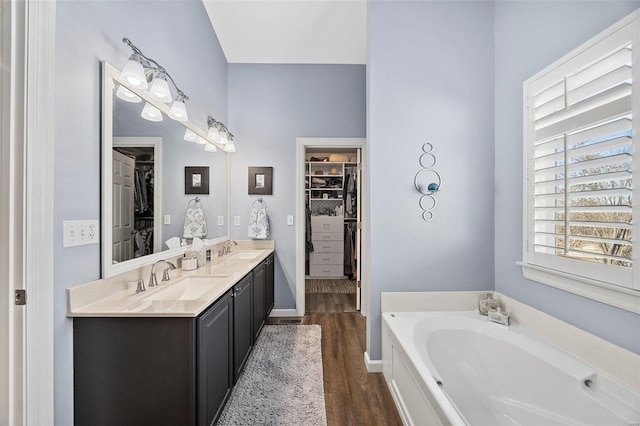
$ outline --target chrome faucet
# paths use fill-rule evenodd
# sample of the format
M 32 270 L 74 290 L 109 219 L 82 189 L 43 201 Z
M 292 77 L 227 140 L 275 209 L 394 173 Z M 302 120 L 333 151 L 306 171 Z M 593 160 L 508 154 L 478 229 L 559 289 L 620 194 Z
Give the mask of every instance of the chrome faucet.
M 159 260 L 152 265 L 151 273 L 148 286 L 153 287 L 158 286 L 156 275 L 156 270 L 155 272 L 156 265 L 163 262 L 169 266 L 164 271 L 162 281 L 170 281 L 169 271 L 176 269 L 175 265 L 171 262 L 164 260 Z
M 226 254 L 230 254 L 231 250 L 231 243 L 235 244 L 233 245 L 238 245 L 238 243 L 234 240 L 228 240 L 224 242 L 223 245 L 222 249 L 218 252 L 218 256 L 220 257 L 225 255 Z
M 145 284 L 143 278 L 139 278 L 137 281 L 137 285 L 136 294 L 146 291 Z

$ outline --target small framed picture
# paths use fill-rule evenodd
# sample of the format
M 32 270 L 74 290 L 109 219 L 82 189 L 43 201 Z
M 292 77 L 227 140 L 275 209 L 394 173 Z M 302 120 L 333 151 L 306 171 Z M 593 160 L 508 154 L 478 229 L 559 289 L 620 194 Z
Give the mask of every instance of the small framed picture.
M 248 167 L 248 194 L 265 195 L 272 195 L 272 181 L 273 167 Z
M 209 166 L 197 167 L 191 167 L 185 166 L 185 194 L 209 194 Z

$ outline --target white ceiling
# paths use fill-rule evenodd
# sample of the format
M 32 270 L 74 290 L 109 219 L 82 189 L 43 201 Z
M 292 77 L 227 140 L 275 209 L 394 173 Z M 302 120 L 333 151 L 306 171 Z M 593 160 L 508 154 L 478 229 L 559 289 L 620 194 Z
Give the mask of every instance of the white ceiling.
M 229 63 L 341 64 L 366 64 L 366 0 L 202 0 Z

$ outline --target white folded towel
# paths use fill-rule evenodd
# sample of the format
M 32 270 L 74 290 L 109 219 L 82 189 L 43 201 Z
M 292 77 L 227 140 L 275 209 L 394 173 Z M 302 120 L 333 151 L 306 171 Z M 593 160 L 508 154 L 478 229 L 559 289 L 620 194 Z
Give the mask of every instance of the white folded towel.
M 184 238 L 192 238 L 196 237 L 203 238 L 206 236 L 208 231 L 204 211 L 200 208 L 188 208 L 186 215 L 184 226 L 183 235 Z
M 266 212 L 266 208 L 253 208 L 251 212 L 249 221 L 248 232 L 249 238 L 256 239 L 266 239 L 269 234 L 269 226 L 268 217 Z

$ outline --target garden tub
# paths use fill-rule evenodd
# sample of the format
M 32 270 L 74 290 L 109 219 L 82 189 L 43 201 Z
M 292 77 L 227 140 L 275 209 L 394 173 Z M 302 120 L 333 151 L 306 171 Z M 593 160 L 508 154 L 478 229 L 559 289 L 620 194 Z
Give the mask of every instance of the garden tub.
M 640 393 L 552 345 L 529 330 L 516 324 L 505 326 L 490 322 L 476 312 L 383 312 L 383 367 L 384 375 L 405 424 L 425 425 L 432 424 L 476 425 L 569 425 L 574 424 L 597 425 L 640 425 Z

